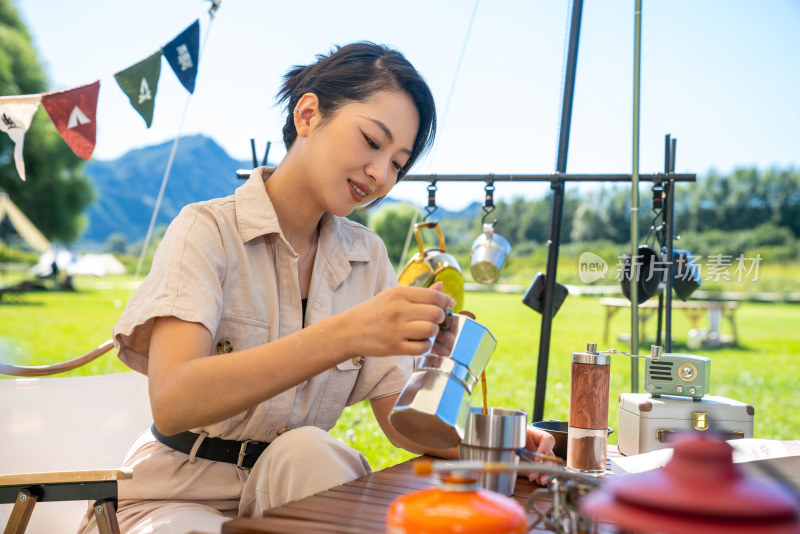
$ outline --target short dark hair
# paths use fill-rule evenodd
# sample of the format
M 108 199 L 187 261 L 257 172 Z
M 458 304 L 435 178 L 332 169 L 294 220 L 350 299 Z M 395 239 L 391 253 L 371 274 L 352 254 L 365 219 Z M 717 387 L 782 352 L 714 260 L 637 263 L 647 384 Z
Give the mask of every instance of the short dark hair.
M 436 113 L 434 100 L 431 91 L 424 79 L 402 53 L 387 46 L 364 41 L 336 47 L 327 55 L 317 55 L 317 61 L 309 65 L 295 65 L 284 76 L 284 82 L 277 96 L 278 102 L 286 102 L 288 115 L 283 130 L 284 143 L 288 151 L 297 137 L 294 121 L 293 111 L 301 97 L 306 93 L 314 93 L 318 98 L 323 121 L 331 116 L 341 107 L 351 102 L 363 102 L 380 90 L 399 91 L 407 93 L 413 101 L 419 113 L 419 127 L 409 160 L 399 173 L 398 180 L 402 178 L 421 155 L 430 148 L 436 132 Z

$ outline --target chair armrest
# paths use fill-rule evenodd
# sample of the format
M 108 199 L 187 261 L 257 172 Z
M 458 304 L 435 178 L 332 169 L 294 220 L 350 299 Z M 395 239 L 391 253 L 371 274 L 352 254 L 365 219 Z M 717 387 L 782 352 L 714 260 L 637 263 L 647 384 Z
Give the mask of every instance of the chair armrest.
M 40 366 L 20 366 L 0 363 L 0 374 L 13 376 L 30 377 L 44 376 L 56 374 L 72 370 L 96 359 L 112 349 L 114 346 L 112 339 L 107 341 L 90 351 L 80 356 L 68 361 L 55 364 Z
M 10 474 L 0 475 L 0 486 L 19 485 L 29 485 L 90 482 L 95 482 L 119 480 L 126 480 L 132 478 L 132 471 L 129 467 L 120 469 L 98 470 L 68 471 Z

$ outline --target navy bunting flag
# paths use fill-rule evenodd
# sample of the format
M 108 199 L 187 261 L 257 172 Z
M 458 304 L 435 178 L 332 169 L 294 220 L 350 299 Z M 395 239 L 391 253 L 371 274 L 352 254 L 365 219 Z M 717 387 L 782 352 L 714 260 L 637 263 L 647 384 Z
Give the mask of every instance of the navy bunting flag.
M 134 109 L 142 116 L 148 128 L 152 123 L 157 87 L 160 75 L 162 51 L 160 50 L 148 58 L 114 75 L 117 82 L 122 90 L 126 95 Z
M 175 38 L 163 47 L 163 53 L 169 64 L 184 87 L 191 93 L 193 93 L 198 66 L 199 56 L 199 46 L 200 28 L 198 19 Z

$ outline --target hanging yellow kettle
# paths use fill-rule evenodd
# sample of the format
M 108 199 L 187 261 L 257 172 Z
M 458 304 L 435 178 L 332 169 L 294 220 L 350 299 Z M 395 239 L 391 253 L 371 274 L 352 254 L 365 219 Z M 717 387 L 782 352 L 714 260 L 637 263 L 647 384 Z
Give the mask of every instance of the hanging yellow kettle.
M 440 280 L 443 284 L 443 291 L 454 299 L 455 303 L 453 311 L 457 313 L 463 309 L 464 301 L 464 284 L 460 266 L 455 258 L 446 252 L 444 236 L 437 221 L 425 221 L 415 224 L 413 230 L 419 246 L 419 250 L 406 265 L 398 278 L 399 285 L 422 287 L 429 287 Z M 436 231 L 439 241 L 439 248 L 424 249 L 420 228 L 432 228 Z

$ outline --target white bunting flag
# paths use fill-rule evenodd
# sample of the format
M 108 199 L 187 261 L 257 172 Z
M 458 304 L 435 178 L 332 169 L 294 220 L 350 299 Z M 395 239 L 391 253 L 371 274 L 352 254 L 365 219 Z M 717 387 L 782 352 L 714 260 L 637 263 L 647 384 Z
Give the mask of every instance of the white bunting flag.
M 0 97 L 0 130 L 7 133 L 15 145 L 14 153 L 16 168 L 21 179 L 26 180 L 23 156 L 23 145 L 24 137 L 31 123 L 34 114 L 38 108 L 41 100 L 41 95 L 24 95 L 20 96 L 10 96 Z

